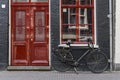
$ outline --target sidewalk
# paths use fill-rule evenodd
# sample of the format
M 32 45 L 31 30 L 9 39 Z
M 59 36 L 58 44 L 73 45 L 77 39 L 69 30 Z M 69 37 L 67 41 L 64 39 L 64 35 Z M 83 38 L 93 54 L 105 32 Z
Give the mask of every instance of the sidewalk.
M 79 74 L 75 74 L 74 72 L 68 72 L 62 73 L 55 71 L 0 71 L 0 80 L 120 80 L 120 72 L 106 72 L 99 74 L 94 74 L 90 72 L 79 72 Z

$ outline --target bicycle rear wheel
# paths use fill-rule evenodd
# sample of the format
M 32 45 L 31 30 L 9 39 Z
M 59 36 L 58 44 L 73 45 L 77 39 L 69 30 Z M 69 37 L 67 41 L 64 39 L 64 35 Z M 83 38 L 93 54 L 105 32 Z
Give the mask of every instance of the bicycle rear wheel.
M 92 71 L 90 72 L 97 73 L 101 73 L 107 69 L 108 65 L 108 59 L 106 55 L 102 52 L 100 50 L 96 49 L 97 50 L 93 50 L 87 57 L 86 61 L 88 68 Z
M 71 69 L 71 66 L 70 65 L 66 63 L 64 59 L 61 59 L 61 57 L 57 55 L 53 54 L 52 57 L 52 66 L 56 71 L 63 72 L 67 71 Z

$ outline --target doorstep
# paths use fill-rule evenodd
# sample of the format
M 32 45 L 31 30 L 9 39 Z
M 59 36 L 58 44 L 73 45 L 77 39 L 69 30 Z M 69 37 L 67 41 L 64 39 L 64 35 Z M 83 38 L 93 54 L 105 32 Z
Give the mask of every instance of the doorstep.
M 21 71 L 19 70 L 24 71 L 25 70 L 26 72 L 26 70 L 30 71 L 34 71 L 35 69 L 35 71 L 46 70 L 51 70 L 51 67 L 49 66 L 8 66 L 7 70 L 17 70 Z

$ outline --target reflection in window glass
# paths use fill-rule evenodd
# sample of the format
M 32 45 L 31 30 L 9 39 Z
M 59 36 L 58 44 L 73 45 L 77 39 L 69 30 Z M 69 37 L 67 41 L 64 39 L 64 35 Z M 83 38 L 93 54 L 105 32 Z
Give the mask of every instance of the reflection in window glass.
M 92 24 L 92 9 L 90 8 L 79 8 L 79 16 L 80 16 L 79 20 L 79 24 Z
M 80 0 L 80 5 L 92 5 L 92 0 Z
M 35 41 L 45 41 L 45 12 L 36 11 L 35 14 Z
M 62 37 L 64 38 L 61 40 L 65 41 L 69 40 L 69 39 L 73 41 L 76 41 L 76 30 L 75 26 L 63 26 L 63 30 L 62 28 L 63 32 L 62 30 L 63 34 Z
M 62 4 L 70 4 L 68 5 L 73 4 L 71 5 L 76 4 L 76 0 L 62 0 Z
M 25 11 L 16 11 L 16 15 L 14 16 L 16 16 L 15 21 L 16 19 L 15 26 L 15 30 L 16 28 L 15 32 L 16 36 L 15 34 L 15 40 L 18 41 L 24 41 L 25 39 Z
M 79 16 L 80 14 L 79 22 L 80 26 L 79 24 L 79 40 L 82 42 L 86 42 L 88 37 L 91 38 L 92 38 L 92 25 L 91 27 L 92 23 L 92 9 L 90 8 L 79 8 Z
M 12 2 L 29 2 L 29 0 L 12 0 Z
M 87 29 L 79 29 L 79 41 L 84 42 L 86 42 L 88 38 L 91 38 L 92 40 L 92 26 L 90 25 L 85 25 L 89 28 Z
M 66 24 L 75 24 L 76 22 L 76 9 L 74 8 L 63 8 L 63 23 Z

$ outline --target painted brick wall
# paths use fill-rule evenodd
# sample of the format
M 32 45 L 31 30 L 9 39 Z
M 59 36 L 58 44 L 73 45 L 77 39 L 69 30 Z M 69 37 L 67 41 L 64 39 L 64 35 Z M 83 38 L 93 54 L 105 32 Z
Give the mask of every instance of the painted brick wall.
M 116 0 L 116 9 L 114 10 L 116 10 L 115 14 L 116 12 L 115 18 L 115 22 L 116 20 L 115 25 L 115 31 L 116 29 L 115 33 L 116 37 L 115 35 L 115 60 L 116 68 L 119 68 L 120 71 L 120 5 L 119 7 L 120 3 L 120 0 Z M 118 66 L 117 67 L 117 65 L 118 65 Z
M 9 18 L 8 20 L 9 15 L 8 10 L 9 12 L 8 8 L 9 10 L 8 6 L 9 8 L 8 0 L 0 0 L 0 69 L 3 69 L 1 70 L 6 69 L 6 67 L 8 64 L 8 28 L 9 28 L 8 24 Z M 4 4 L 7 6 L 4 8 L 2 8 L 1 5 Z

